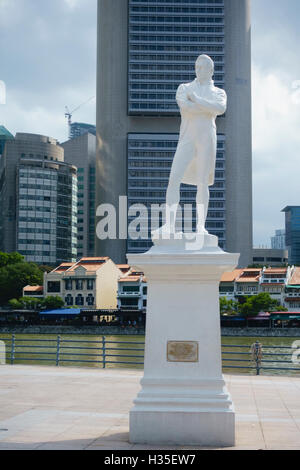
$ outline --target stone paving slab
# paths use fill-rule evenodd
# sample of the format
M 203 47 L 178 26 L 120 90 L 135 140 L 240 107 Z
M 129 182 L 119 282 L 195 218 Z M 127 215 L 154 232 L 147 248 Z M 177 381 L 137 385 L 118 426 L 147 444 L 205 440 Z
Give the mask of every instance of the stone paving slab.
M 0 450 L 64 450 L 201 450 L 205 448 L 174 446 L 176 447 L 135 445 L 129 443 L 129 425 L 128 414 L 132 406 L 132 402 L 140 388 L 139 383 L 143 373 L 136 370 L 58 368 L 50 367 L 9 365 L 0 367 Z M 225 379 L 233 399 L 236 411 L 236 450 L 267 450 L 300 449 L 300 377 L 278 377 L 225 375 Z

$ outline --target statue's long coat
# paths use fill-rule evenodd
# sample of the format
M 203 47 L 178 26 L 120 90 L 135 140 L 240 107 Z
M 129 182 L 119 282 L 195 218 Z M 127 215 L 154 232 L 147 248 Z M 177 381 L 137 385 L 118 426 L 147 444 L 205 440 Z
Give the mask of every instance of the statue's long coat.
M 215 120 L 217 116 L 222 114 L 226 111 L 227 99 L 225 91 L 214 86 L 213 80 L 209 85 L 202 86 L 196 78 L 193 82 L 180 85 L 177 92 L 176 100 L 180 108 L 182 119 L 179 142 L 174 160 L 181 158 L 181 153 L 191 152 L 191 160 L 185 172 L 182 183 L 193 185 L 199 184 L 199 179 L 203 180 L 203 175 L 199 174 L 198 167 L 203 165 L 197 165 L 197 161 L 204 158 L 209 160 L 209 186 L 214 185 L 217 143 L 216 126 Z M 189 98 L 188 93 L 195 92 L 199 97 L 205 99 L 207 107 L 205 112 L 201 112 Z

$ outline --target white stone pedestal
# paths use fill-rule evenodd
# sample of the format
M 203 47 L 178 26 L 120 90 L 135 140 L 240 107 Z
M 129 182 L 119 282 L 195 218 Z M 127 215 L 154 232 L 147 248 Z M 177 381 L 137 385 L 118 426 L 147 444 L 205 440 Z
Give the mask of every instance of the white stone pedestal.
M 239 254 L 227 254 L 215 246 L 208 247 L 209 243 L 205 243 L 205 247 L 198 251 L 188 251 L 174 242 L 173 247 L 159 246 L 154 247 L 147 253 L 139 255 L 128 255 L 128 262 L 145 273 L 148 283 L 148 296 L 144 377 L 141 382 L 142 388 L 134 403 L 134 407 L 130 413 L 130 441 L 134 443 L 160 445 L 178 445 L 231 446 L 235 445 L 235 418 L 233 405 L 222 375 L 219 300 L 219 283 L 222 273 L 233 270 L 238 262 Z M 211 241 L 213 237 L 206 236 Z

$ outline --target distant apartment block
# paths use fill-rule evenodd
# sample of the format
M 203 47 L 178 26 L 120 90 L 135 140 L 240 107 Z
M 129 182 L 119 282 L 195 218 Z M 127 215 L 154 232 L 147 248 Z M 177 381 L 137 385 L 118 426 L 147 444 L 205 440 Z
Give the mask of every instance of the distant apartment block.
M 92 135 L 96 136 L 96 126 L 91 124 L 74 122 L 76 123 L 71 123 L 70 128 L 70 139 L 73 139 L 87 133 L 94 134 Z
M 274 249 L 281 250 L 285 250 L 286 248 L 286 239 L 285 241 L 286 235 L 285 230 L 276 230 L 275 232 L 275 236 L 271 237 L 271 248 Z
M 254 265 L 270 266 L 277 267 L 281 265 L 288 265 L 288 252 L 286 249 L 282 249 L 254 248 L 253 251 L 253 257 L 252 261 Z
M 79 136 L 72 139 L 62 144 L 64 151 L 64 157 L 66 163 L 77 166 L 78 176 L 78 258 L 95 256 L 95 220 L 96 208 L 95 204 L 96 192 L 96 137 L 88 131 Z
M 33 134 L 17 133 L 14 139 L 10 139 L 6 141 L 3 154 L 0 160 L 0 210 L 2 215 L 0 225 L 0 250 L 8 252 L 18 251 L 25 256 L 27 260 L 41 264 L 55 265 L 64 261 L 76 261 L 77 255 L 77 168 L 64 162 L 64 151 L 57 141 L 49 137 Z

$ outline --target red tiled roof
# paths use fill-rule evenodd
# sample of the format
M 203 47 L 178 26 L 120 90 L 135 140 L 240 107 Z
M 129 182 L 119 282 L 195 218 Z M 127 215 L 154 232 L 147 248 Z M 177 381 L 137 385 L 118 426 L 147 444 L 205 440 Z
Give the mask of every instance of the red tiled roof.
M 129 275 L 131 276 L 125 276 L 127 277 L 120 278 L 119 282 L 139 282 L 141 280 L 141 276 L 131 275 L 133 276 Z M 144 283 L 148 282 L 147 281 L 144 275 L 142 278 L 142 282 Z
M 74 263 L 62 263 L 62 264 L 53 270 L 52 273 L 57 272 L 65 271 L 71 267 Z
M 123 273 L 127 273 L 130 269 L 130 266 L 126 264 L 117 264 L 118 269 L 120 269 Z
M 287 272 L 287 268 L 267 268 L 264 272 L 264 274 L 286 274 Z
M 237 269 L 230 272 L 226 272 L 222 275 L 221 282 L 234 282 L 235 280 L 243 271 L 242 269 Z
M 43 290 L 43 286 L 27 286 L 23 288 L 24 292 L 41 292 L 42 294 Z
M 86 271 L 95 272 L 105 264 L 109 259 L 109 257 L 97 257 L 93 258 L 84 258 L 80 259 L 77 263 L 73 264 L 67 271 L 68 272 L 73 272 L 78 268 L 83 266 Z

